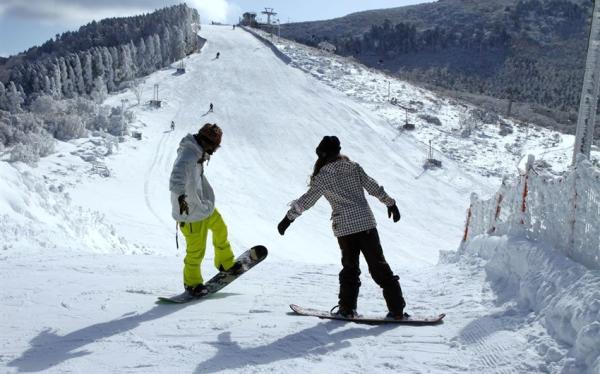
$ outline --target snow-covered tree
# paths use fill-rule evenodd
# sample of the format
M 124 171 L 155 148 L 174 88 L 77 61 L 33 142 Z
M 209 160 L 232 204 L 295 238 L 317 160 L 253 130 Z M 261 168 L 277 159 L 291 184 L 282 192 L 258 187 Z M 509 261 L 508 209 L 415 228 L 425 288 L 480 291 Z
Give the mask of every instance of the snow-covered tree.
M 136 98 L 138 106 L 141 102 L 141 101 L 143 90 L 143 85 L 145 81 L 142 79 L 137 79 L 131 87 L 131 90 Z
M 181 59 L 185 57 L 185 40 L 183 32 L 180 28 L 176 27 L 175 26 L 173 34 L 172 41 L 171 40 L 173 55 L 173 60 L 177 60 Z
M 73 93 L 71 82 L 70 83 L 67 67 L 64 58 L 60 57 L 58 60 L 60 72 L 60 81 L 62 89 L 62 94 L 66 97 L 72 97 Z
M 0 110 L 8 110 L 8 101 L 6 97 L 6 89 L 3 83 L 1 81 L 0 83 Z
M 104 58 L 104 54 L 102 49 L 100 48 L 93 48 L 91 54 L 92 52 L 92 59 L 93 61 L 92 74 L 93 72 L 91 86 L 89 87 L 93 87 L 93 78 L 103 74 L 105 73 Z
M 99 103 L 101 102 L 107 97 L 108 93 L 107 86 L 102 75 L 101 75 L 97 77 L 96 77 L 94 81 L 93 87 L 90 95 L 93 99 L 95 102 Z
M 109 93 L 115 90 L 115 82 L 113 66 L 113 59 L 111 53 L 107 47 L 102 48 L 103 58 L 104 67 L 105 67 L 103 78 Z
M 146 45 L 143 37 L 138 41 L 137 50 L 137 65 L 138 69 L 142 74 L 146 74 L 147 72 L 147 52 Z
M 125 44 L 126 45 L 121 46 L 119 50 L 119 64 L 118 75 L 115 79 L 120 82 L 131 80 L 134 76 L 134 66 L 129 45 Z
M 79 55 L 74 55 L 73 58 L 73 67 L 75 83 L 75 86 L 77 90 L 78 94 L 82 95 L 86 93 L 85 86 L 84 78 L 83 77 L 83 71 L 80 58 Z
M 22 111 L 21 105 L 24 103 L 24 99 L 23 95 L 19 91 L 13 81 L 11 81 L 6 92 L 7 108 L 9 112 L 13 113 L 17 113 Z
M 86 51 L 83 55 L 83 73 L 82 71 L 85 90 L 86 93 L 90 93 L 93 86 L 93 78 L 92 57 L 90 51 Z
M 68 74 L 68 78 L 69 76 L 68 82 L 70 95 L 67 97 L 74 97 L 78 95 L 76 84 L 76 76 L 73 67 L 69 64 L 67 68 Z
M 138 71 L 139 71 L 137 64 L 137 48 L 134 43 L 132 39 L 128 45 L 129 49 L 129 54 L 131 63 L 131 67 L 132 75 L 130 79 L 132 79 L 138 75 Z
M 61 100 L 55 100 L 52 96 L 48 95 L 40 95 L 34 99 L 29 107 L 31 112 L 42 117 L 47 116 L 53 116 L 65 110 L 65 106 Z
M 148 36 L 145 40 L 146 50 L 147 51 L 145 60 L 148 71 L 152 71 L 156 68 L 155 63 L 156 56 L 155 55 L 156 53 L 155 48 L 154 41 L 152 36 Z
M 154 58 L 154 64 L 155 68 L 159 68 L 163 66 L 162 61 L 162 47 L 160 42 L 160 38 L 158 34 L 154 34 L 152 37 L 153 40 L 155 53 Z
M 171 50 L 168 46 L 172 45 L 171 44 L 171 36 L 168 27 L 165 27 L 161 36 L 161 43 L 163 47 L 162 50 L 162 62 L 165 67 L 167 65 L 172 61 L 171 56 L 172 55 Z
M 64 141 L 84 137 L 87 135 L 87 131 L 80 116 L 69 114 L 57 118 L 57 120 L 51 132 L 56 139 Z

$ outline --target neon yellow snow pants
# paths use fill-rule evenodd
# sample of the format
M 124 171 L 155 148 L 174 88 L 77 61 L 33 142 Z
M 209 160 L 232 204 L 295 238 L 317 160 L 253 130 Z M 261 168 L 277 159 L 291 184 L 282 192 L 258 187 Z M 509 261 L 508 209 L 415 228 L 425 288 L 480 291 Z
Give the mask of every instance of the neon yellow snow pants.
M 221 267 L 226 270 L 232 267 L 234 263 L 234 255 L 228 240 L 228 234 L 227 227 L 219 212 L 215 209 L 213 213 L 205 219 L 200 221 L 189 223 L 180 223 L 179 227 L 186 240 L 186 255 L 184 259 L 184 267 L 183 272 L 184 284 L 188 286 L 193 286 L 204 283 L 201 273 L 201 264 L 205 254 L 208 231 L 210 230 L 212 234 L 212 241 L 215 251 L 214 264 L 217 269 Z

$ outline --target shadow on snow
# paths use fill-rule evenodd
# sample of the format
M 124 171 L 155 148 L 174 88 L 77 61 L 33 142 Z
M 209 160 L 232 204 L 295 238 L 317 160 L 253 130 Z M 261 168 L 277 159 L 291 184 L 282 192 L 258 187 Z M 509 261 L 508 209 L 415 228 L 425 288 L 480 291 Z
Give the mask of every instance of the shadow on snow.
M 328 321 L 283 337 L 267 344 L 255 347 L 243 348 L 236 342 L 232 341 L 230 332 L 221 333 L 218 337 L 218 341 L 207 343 L 219 350 L 214 357 L 200 364 L 195 371 L 195 374 L 214 373 L 229 369 L 241 369 L 249 365 L 263 365 L 278 361 L 308 356 L 323 356 L 329 353 L 352 346 L 349 340 L 369 336 L 377 336 L 394 328 L 394 325 L 379 325 L 375 327 L 352 327 L 333 333 L 334 329 L 348 326 L 348 324 L 338 321 Z
M 82 347 L 99 340 L 131 330 L 146 322 L 161 318 L 178 311 L 187 306 L 195 304 L 202 300 L 186 304 L 158 305 L 142 314 L 128 313 L 119 318 L 107 322 L 99 323 L 77 330 L 62 336 L 56 333 L 56 330 L 46 329 L 42 331 L 30 341 L 30 348 L 19 357 L 8 363 L 9 367 L 16 367 L 19 372 L 37 372 L 47 370 L 64 362 L 71 359 L 88 355 L 93 353 L 87 350 L 78 350 Z M 225 293 L 219 293 L 205 300 L 227 297 L 233 294 Z

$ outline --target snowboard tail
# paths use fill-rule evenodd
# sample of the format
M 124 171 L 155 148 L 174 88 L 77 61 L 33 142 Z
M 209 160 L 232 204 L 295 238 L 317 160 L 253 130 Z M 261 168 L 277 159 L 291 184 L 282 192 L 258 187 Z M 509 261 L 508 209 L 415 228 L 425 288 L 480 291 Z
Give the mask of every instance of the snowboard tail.
M 178 304 L 185 303 L 200 299 L 217 292 L 229 284 L 262 261 L 267 257 L 268 251 L 266 247 L 259 245 L 251 248 L 236 258 L 234 266 L 228 270 L 219 272 L 204 284 L 206 287 L 208 292 L 199 296 L 195 296 L 185 291 L 183 293 L 169 297 L 159 297 L 157 303 L 174 304 Z
M 350 318 L 345 317 L 334 314 L 328 311 L 319 310 L 310 308 L 305 308 L 294 304 L 290 304 L 290 307 L 296 314 L 306 316 L 312 316 L 324 319 L 340 320 L 358 323 L 369 324 L 385 324 L 389 323 L 393 324 L 416 325 L 432 325 L 442 323 L 445 314 L 424 317 L 422 316 L 409 316 L 399 320 L 384 317 L 372 316 L 366 316 L 360 315 Z

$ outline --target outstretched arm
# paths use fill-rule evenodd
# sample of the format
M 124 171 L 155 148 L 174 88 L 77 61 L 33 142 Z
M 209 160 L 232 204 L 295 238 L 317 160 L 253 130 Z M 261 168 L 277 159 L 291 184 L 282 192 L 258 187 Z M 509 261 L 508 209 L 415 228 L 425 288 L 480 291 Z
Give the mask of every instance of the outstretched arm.
M 290 203 L 291 207 L 286 215 L 278 225 L 278 232 L 283 235 L 291 223 L 305 211 L 313 206 L 319 199 L 323 193 L 323 189 L 321 184 L 317 181 L 313 181 L 309 190 L 298 199 Z
M 371 195 L 378 199 L 387 206 L 388 217 L 393 219 L 394 223 L 400 221 L 401 215 L 394 199 L 389 196 L 385 191 L 383 187 L 378 184 L 374 179 L 367 175 L 362 167 L 358 166 L 361 183 L 363 187 Z
M 366 173 L 362 167 L 358 165 L 358 170 L 362 186 L 369 194 L 375 197 L 385 205 L 389 207 L 395 205 L 395 200 L 388 195 L 385 191 L 383 187 L 379 185 L 377 181 L 376 181 L 368 175 Z
M 291 207 L 287 214 L 288 218 L 293 221 L 298 217 L 305 211 L 311 208 L 319 199 L 322 196 L 323 192 L 321 185 L 315 182 L 316 183 L 312 184 L 308 191 L 296 200 L 291 202 Z

